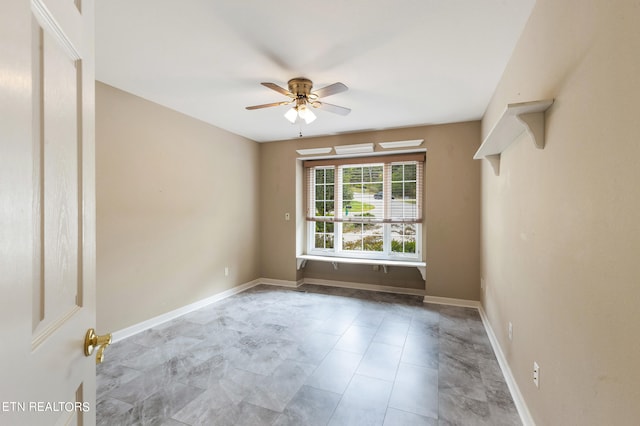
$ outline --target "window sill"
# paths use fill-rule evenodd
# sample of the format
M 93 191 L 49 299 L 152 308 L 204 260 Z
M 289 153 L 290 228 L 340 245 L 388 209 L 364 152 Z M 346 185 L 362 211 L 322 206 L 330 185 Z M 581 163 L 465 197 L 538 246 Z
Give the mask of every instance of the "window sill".
M 370 259 L 326 256 L 312 255 L 298 255 L 296 258 L 296 265 L 298 270 L 299 270 L 305 267 L 307 261 L 311 260 L 312 261 L 329 262 L 333 264 L 334 269 L 338 269 L 338 264 L 355 264 L 366 265 L 381 266 L 386 274 L 389 266 L 408 267 L 416 267 L 419 271 L 423 279 L 426 280 L 426 262 L 413 261 L 393 260 Z

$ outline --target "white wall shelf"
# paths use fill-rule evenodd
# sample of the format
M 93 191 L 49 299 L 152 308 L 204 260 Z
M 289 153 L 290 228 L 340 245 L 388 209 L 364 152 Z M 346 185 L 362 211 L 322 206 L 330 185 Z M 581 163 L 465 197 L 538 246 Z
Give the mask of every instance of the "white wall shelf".
M 296 257 L 298 270 L 305 267 L 307 261 L 313 261 L 328 262 L 332 263 L 334 269 L 338 269 L 338 264 L 342 263 L 347 264 L 373 265 L 382 266 L 385 273 L 389 271 L 386 269 L 390 266 L 409 267 L 416 267 L 421 274 L 422 278 L 426 281 L 426 262 L 414 261 L 388 260 L 367 259 L 357 258 L 337 257 L 310 255 L 299 255 Z
M 529 135 L 538 149 L 543 149 L 545 144 L 545 122 L 544 113 L 552 104 L 554 100 L 543 100 L 508 104 L 502 115 L 487 136 L 474 156 L 473 159 L 487 159 L 492 166 L 496 175 L 499 175 L 500 161 L 500 155 L 510 144 L 517 140 L 525 132 Z

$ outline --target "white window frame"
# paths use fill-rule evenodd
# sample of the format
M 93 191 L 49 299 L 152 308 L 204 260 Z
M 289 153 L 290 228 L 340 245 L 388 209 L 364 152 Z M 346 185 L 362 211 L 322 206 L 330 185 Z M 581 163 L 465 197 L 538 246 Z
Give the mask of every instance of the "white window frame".
M 392 234 L 391 230 L 394 223 L 382 222 L 383 240 L 383 248 L 381 252 L 351 250 L 342 250 L 342 233 L 344 223 L 352 223 L 348 221 L 334 221 L 334 248 L 330 249 L 320 248 L 315 248 L 316 225 L 317 221 L 308 218 L 306 225 L 306 251 L 307 255 L 360 259 L 370 259 L 392 261 L 422 261 L 422 222 L 403 222 L 410 223 L 415 226 L 415 253 L 392 252 Z M 341 167 L 362 165 L 357 158 L 350 158 L 348 163 L 341 166 L 334 165 L 334 211 L 336 215 L 343 210 L 342 192 L 343 188 Z M 367 166 L 376 165 L 383 165 L 383 209 L 389 209 L 392 198 L 392 174 L 390 168 L 399 162 L 384 162 L 378 163 L 368 163 Z M 310 188 L 315 188 L 315 167 L 312 167 L 307 178 L 311 180 L 306 187 L 307 209 L 314 208 L 315 192 L 311 194 Z M 418 168 L 422 168 L 416 179 L 424 179 L 424 161 Z M 416 194 L 416 203 L 422 203 L 422 194 Z M 417 190 L 423 191 L 424 182 L 417 183 Z M 422 210 L 422 204 L 417 207 Z

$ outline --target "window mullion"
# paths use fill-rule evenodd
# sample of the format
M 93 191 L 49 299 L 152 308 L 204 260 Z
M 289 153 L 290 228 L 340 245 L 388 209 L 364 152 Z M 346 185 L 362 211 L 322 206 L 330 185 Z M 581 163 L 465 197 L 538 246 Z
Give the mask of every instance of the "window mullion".
M 392 187 L 391 183 L 392 175 L 392 168 L 390 163 L 385 163 L 383 170 L 383 194 L 384 214 L 383 219 L 387 220 L 391 218 L 391 207 Z
M 335 210 L 334 217 L 341 220 L 343 208 L 342 202 L 343 194 L 343 185 L 342 166 L 335 166 L 334 171 L 334 180 L 335 184 L 334 191 L 334 202 Z M 342 252 L 342 222 L 340 221 L 334 223 L 334 251 L 337 253 Z
M 384 163 L 383 168 L 383 220 L 391 219 L 391 205 L 392 187 L 391 183 L 392 169 L 390 163 Z M 383 227 L 383 250 L 386 256 L 389 256 L 391 252 L 391 227 L 389 223 L 385 223 Z
M 391 252 L 391 224 L 389 223 L 384 223 L 383 226 L 383 251 L 385 256 L 390 256 Z

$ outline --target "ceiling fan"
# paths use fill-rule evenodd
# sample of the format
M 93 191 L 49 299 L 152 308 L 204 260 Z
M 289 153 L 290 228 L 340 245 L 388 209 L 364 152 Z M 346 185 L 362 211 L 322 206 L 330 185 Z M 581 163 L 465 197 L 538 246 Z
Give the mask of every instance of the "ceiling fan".
M 346 91 L 348 87 L 342 83 L 338 82 L 312 92 L 313 85 L 312 81 L 308 79 L 299 77 L 288 80 L 288 90 L 281 87 L 273 83 L 265 82 L 261 82 L 262 85 L 286 96 L 291 99 L 284 101 L 246 107 L 247 110 L 251 110 L 284 105 L 293 105 L 291 109 L 286 112 L 285 116 L 292 124 L 303 120 L 308 124 L 315 120 L 316 116 L 309 107 L 318 108 L 344 116 L 350 113 L 352 109 L 319 101 L 318 99 Z

